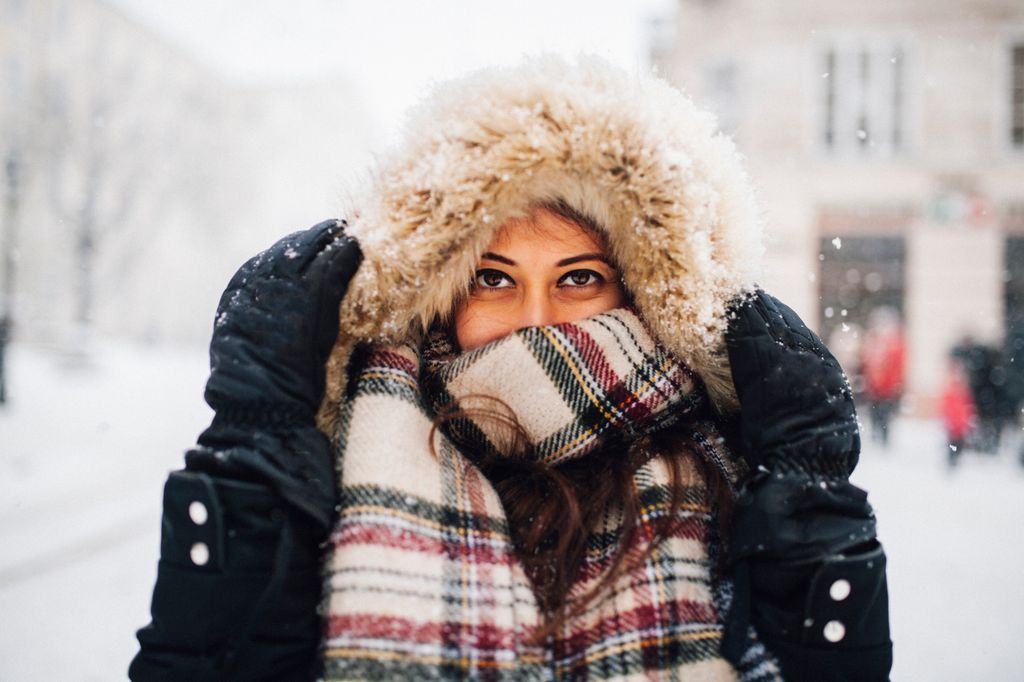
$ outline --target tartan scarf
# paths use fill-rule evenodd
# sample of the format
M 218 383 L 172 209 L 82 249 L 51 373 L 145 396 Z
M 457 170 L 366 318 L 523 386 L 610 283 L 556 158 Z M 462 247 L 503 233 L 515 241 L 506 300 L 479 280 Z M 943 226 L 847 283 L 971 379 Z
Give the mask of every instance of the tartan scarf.
M 703 393 L 694 390 L 695 376 L 652 338 L 633 311 L 622 309 L 581 323 L 525 328 L 467 353 L 457 353 L 447 331 L 431 333 L 423 352 L 423 388 L 431 407 L 436 415 L 453 414 L 443 422 L 444 432 L 462 452 L 506 456 L 518 454 L 510 424 L 518 424 L 528 440 L 528 455 L 553 466 L 586 455 L 599 447 L 626 446 L 643 436 L 673 425 L 705 405 Z
M 719 469 L 731 486 L 741 473 L 708 417 L 700 381 L 654 340 L 634 311 L 619 309 L 581 321 L 520 330 L 469 353 L 457 354 L 441 335 L 432 335 L 421 352 L 409 346 L 361 348 L 353 358 L 337 444 L 341 460 L 341 502 L 325 565 L 326 621 L 322 655 L 326 680 L 504 680 L 669 679 L 766 681 L 778 679 L 778 667 L 752 634 L 747 653 L 735 668 L 718 653 L 731 593 L 729 582 L 714 569 L 720 547 L 715 516 L 697 458 Z M 472 460 L 486 449 L 501 453 L 509 443 L 509 415 L 528 433 L 530 455 L 554 465 L 580 457 L 621 456 L 634 440 L 661 428 L 680 429 L 689 451 L 681 459 L 682 503 L 664 540 L 547 641 L 539 644 L 531 636 L 543 620 L 529 581 L 519 561 L 499 496 Z M 656 456 L 637 468 L 634 479 L 641 503 L 637 546 L 625 549 L 638 557 L 653 536 L 652 521 L 666 517 L 671 496 L 666 463 Z M 589 593 L 610 567 L 624 530 L 619 510 L 610 508 L 590 534 L 588 551 L 569 598 Z M 457 407 L 465 412 L 434 430 L 435 417 Z M 506 418 L 479 417 L 480 409 Z

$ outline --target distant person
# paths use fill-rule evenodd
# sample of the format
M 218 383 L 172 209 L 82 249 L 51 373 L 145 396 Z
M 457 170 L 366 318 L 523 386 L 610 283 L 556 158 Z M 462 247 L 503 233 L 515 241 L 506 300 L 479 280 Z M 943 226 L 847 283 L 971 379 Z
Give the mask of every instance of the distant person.
M 975 424 L 975 412 L 973 399 L 964 368 L 960 360 L 951 357 L 945 381 L 940 394 L 940 413 L 947 437 L 947 457 L 950 466 L 955 466 L 962 455 L 967 437 Z
M 860 366 L 864 398 L 867 404 L 872 440 L 888 448 L 892 419 L 898 410 L 904 387 L 905 361 L 905 343 L 898 313 L 892 307 L 884 306 L 874 310 L 869 319 L 868 327 L 861 345 L 861 362 Z
M 5 360 L 6 351 L 10 338 L 10 331 L 11 327 L 10 318 L 5 315 L 0 317 L 0 405 L 5 404 L 7 399 L 6 386 L 7 381 Z
M 977 415 L 977 427 L 972 444 L 980 453 L 997 454 L 1001 443 L 1001 435 L 1006 423 L 1013 418 L 1012 382 L 1002 352 L 996 348 L 976 341 L 967 334 L 951 353 L 963 363 L 966 373 Z
M 1006 428 L 1016 420 L 1016 399 L 1010 365 L 1010 356 L 1005 344 L 998 348 L 993 348 L 991 352 L 991 365 L 988 376 L 988 380 L 992 393 L 992 411 L 987 417 L 986 430 L 990 453 L 999 453 L 1003 444 Z
M 1024 322 L 1019 319 L 1010 325 L 1006 336 L 1005 351 L 1007 374 L 1007 392 L 1008 410 L 1010 414 L 1008 424 L 1016 427 L 1018 454 L 1019 462 L 1024 465 L 1024 415 Z

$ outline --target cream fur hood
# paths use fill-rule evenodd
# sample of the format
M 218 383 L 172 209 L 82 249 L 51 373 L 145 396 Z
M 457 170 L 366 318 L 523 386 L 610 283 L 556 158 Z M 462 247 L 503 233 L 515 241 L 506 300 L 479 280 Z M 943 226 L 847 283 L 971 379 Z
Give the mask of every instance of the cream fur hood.
M 761 226 L 751 185 L 731 139 L 716 133 L 714 117 L 697 109 L 688 97 L 657 77 L 627 73 L 600 60 L 543 57 L 514 68 L 486 70 L 442 86 L 415 112 L 406 129 L 403 144 L 380 162 L 369 191 L 349 221 L 348 233 L 359 240 L 365 257 L 341 305 L 341 331 L 329 362 L 327 394 L 320 416 L 322 428 L 331 433 L 345 386 L 345 366 L 352 347 L 360 341 L 398 341 L 417 338 L 432 320 L 451 311 L 453 301 L 465 293 L 477 263 L 498 228 L 510 217 L 526 215 L 531 204 L 559 198 L 604 226 L 610 248 L 638 308 L 658 338 L 702 377 L 719 409 L 735 407 L 735 395 L 723 349 L 727 301 L 754 285 L 762 259 Z

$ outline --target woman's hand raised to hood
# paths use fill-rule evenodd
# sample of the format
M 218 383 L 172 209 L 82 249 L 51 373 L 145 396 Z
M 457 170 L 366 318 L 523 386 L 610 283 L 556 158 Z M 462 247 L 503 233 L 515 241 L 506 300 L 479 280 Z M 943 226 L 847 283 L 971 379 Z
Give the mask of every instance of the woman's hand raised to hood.
M 186 470 L 171 473 L 165 486 L 160 561 L 152 601 L 152 622 L 137 633 L 141 648 L 128 670 L 131 680 L 311 680 L 316 678 L 321 624 L 317 609 L 321 596 L 320 545 L 332 525 L 337 493 L 333 450 L 327 438 L 316 429 L 315 418 L 325 387 L 325 363 L 338 333 L 340 301 L 361 261 L 359 244 L 344 235 L 344 222 L 333 219 L 285 237 L 244 264 L 235 274 L 219 302 L 210 349 L 211 369 L 205 397 L 216 412 L 212 423 L 199 437 L 199 446 L 186 454 Z
M 223 294 L 217 310 L 210 348 L 211 371 L 204 396 L 216 413 L 211 425 L 199 437 L 200 448 L 188 454 L 188 468 L 238 473 L 268 483 L 298 509 L 326 528 L 333 518 L 335 478 L 333 460 L 325 439 L 315 428 L 316 413 L 325 391 L 325 363 L 338 334 L 340 301 L 362 258 L 357 241 L 344 235 L 344 221 L 327 220 L 307 230 L 290 234 L 245 263 L 234 275 Z
M 858 460 L 860 449 L 859 429 L 850 385 L 833 355 L 792 309 L 760 289 L 738 300 L 730 311 L 726 342 L 733 378 L 741 408 L 739 419 L 743 453 L 752 471 L 737 500 L 730 553 L 737 589 L 723 647 L 727 656 L 741 652 L 749 623 L 778 659 L 786 680 L 885 680 L 891 665 L 884 553 L 875 539 L 875 518 L 865 492 L 847 480 Z
M 760 289 L 736 303 L 731 310 L 726 340 L 733 379 L 741 405 L 741 433 L 746 456 L 752 466 L 799 468 L 845 478 L 857 464 L 860 448 L 859 432 L 852 392 L 840 365 L 821 341 L 788 306 Z

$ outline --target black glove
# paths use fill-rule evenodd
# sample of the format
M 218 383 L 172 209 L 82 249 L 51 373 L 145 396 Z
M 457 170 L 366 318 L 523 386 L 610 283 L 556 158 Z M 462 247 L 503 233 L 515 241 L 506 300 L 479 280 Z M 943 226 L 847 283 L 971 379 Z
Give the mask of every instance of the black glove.
M 296 508 L 305 513 L 325 529 L 331 524 L 336 496 L 336 479 L 330 443 L 315 427 L 315 416 L 325 389 L 325 363 L 337 335 L 340 301 L 362 258 L 357 242 L 343 235 L 344 221 L 330 220 L 285 237 L 244 264 L 233 277 L 219 302 L 210 349 L 211 371 L 204 396 L 216 413 L 211 425 L 199 437 L 200 447 L 186 454 L 187 468 L 267 483 Z
M 821 341 L 788 306 L 760 290 L 738 302 L 731 310 L 726 340 L 734 383 L 741 406 L 739 423 L 744 455 L 753 470 L 736 501 L 730 559 L 734 569 L 735 594 L 722 651 L 737 661 L 746 648 L 747 626 L 751 620 L 767 641 L 776 636 L 788 642 L 823 643 L 819 625 L 806 611 L 812 587 L 827 566 L 842 565 L 852 580 L 862 566 L 849 558 L 881 552 L 875 541 L 875 518 L 865 492 L 849 483 L 848 477 L 859 459 L 860 437 L 852 393 L 841 367 Z M 865 621 L 872 631 L 849 630 L 842 647 L 871 647 L 888 640 L 887 603 L 877 604 L 881 590 L 868 594 L 858 591 L 857 599 L 867 598 L 863 608 L 875 615 Z M 807 661 L 781 660 L 784 674 L 799 679 L 793 668 Z M 862 563 L 868 572 L 884 571 L 884 561 L 867 559 Z M 874 580 L 884 583 L 884 573 Z M 860 582 L 872 583 L 871 575 Z
M 726 338 L 733 379 L 741 406 L 741 433 L 747 456 L 753 467 L 763 464 L 774 469 L 804 469 L 812 473 L 846 478 L 858 462 L 860 446 L 859 432 L 852 392 L 840 365 L 822 342 L 789 307 L 759 289 L 751 297 L 744 299 L 732 308 Z
M 737 514 L 735 555 L 739 556 L 759 555 L 790 559 L 816 558 L 874 538 L 874 521 L 865 493 L 846 480 L 858 461 L 860 448 L 859 428 L 851 389 L 839 364 L 821 341 L 789 307 L 759 289 L 753 295 L 740 301 L 731 312 L 726 338 L 733 379 L 741 406 L 740 429 L 744 454 L 754 471 L 738 501 L 738 510 L 755 509 L 756 513 Z

